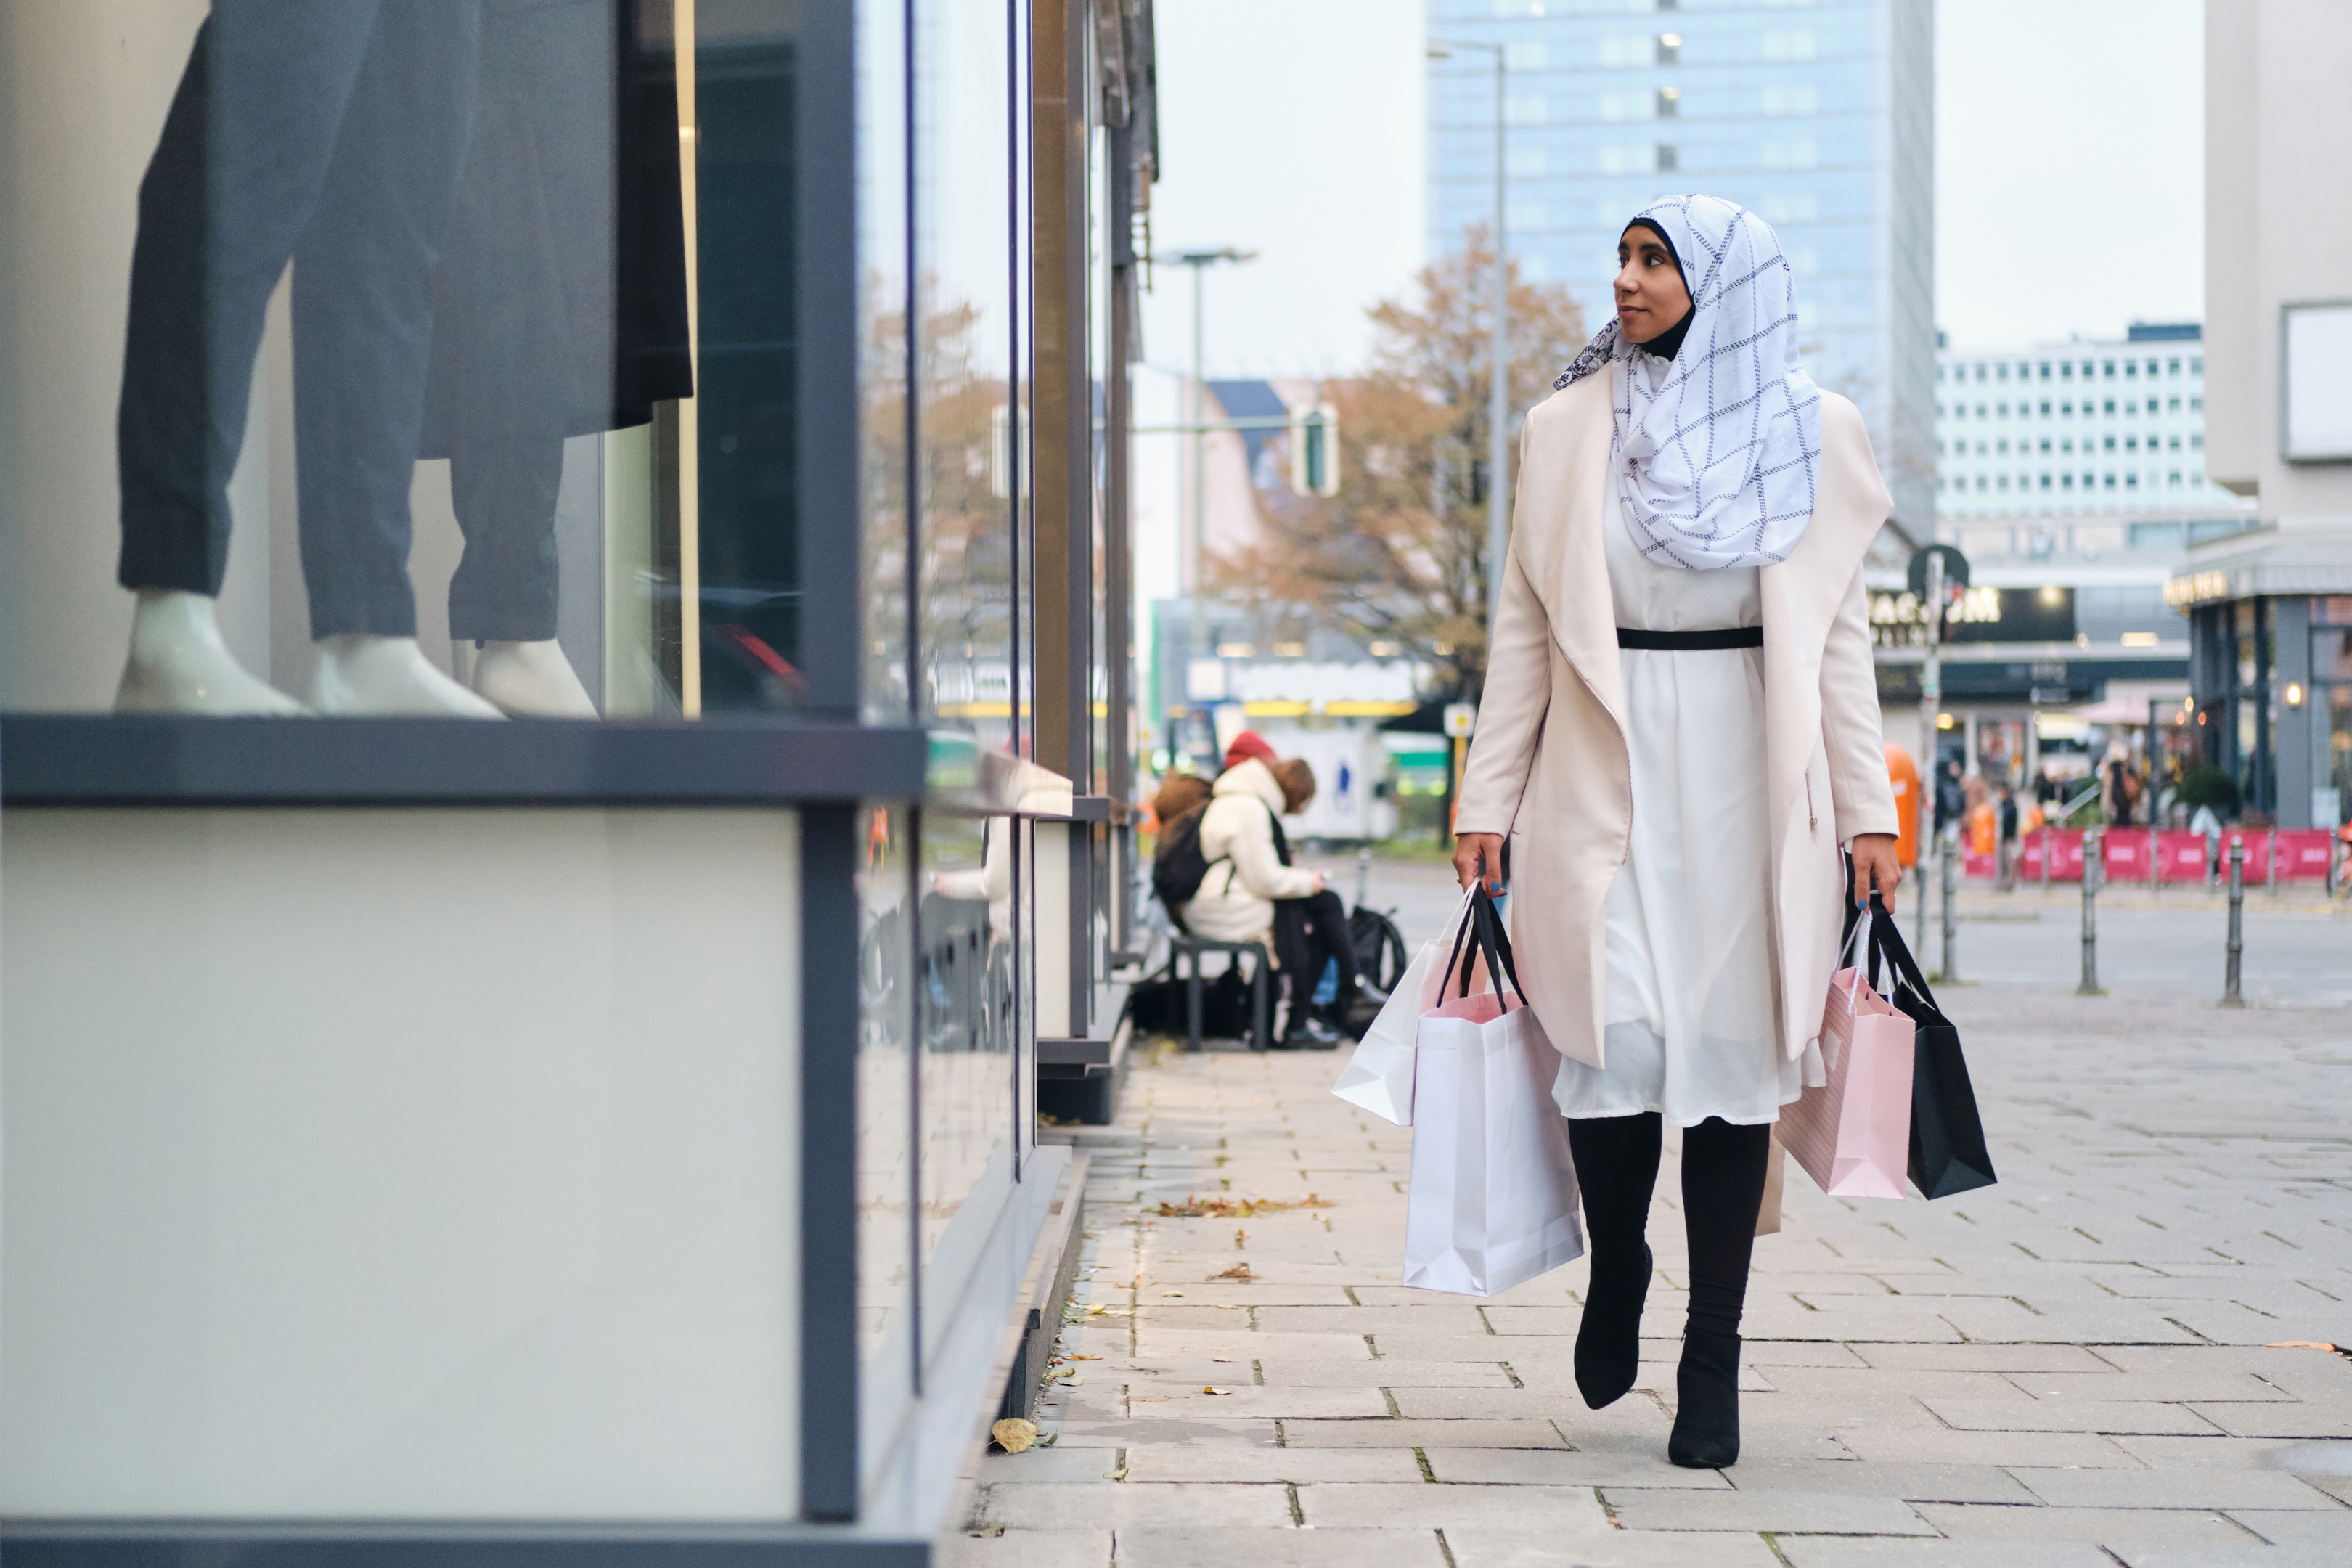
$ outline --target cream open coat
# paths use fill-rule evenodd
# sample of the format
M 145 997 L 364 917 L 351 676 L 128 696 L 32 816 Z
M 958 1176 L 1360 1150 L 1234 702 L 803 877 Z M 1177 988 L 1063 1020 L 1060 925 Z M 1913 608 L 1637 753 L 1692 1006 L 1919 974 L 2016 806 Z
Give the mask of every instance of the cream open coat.
M 1525 423 L 1514 531 L 1488 672 L 1456 815 L 1455 831 L 1509 834 L 1512 879 L 1509 922 L 1520 979 L 1550 1041 L 1566 1055 L 1601 1068 L 1605 980 L 1602 904 L 1612 880 L 1627 856 L 1633 800 L 1620 657 L 1601 529 L 1626 524 L 1605 515 L 1612 427 L 1608 374 L 1584 377 L 1532 409 Z M 1725 777 L 1720 788 L 1768 790 L 1779 1046 L 1792 1058 L 1817 1037 L 1840 932 L 1843 881 L 1839 846 L 1860 833 L 1895 833 L 1898 820 L 1886 772 L 1861 563 L 1892 507 L 1858 411 L 1846 398 L 1822 394 L 1822 475 L 1815 515 L 1788 561 L 1760 569 L 1767 748 L 1762 778 Z

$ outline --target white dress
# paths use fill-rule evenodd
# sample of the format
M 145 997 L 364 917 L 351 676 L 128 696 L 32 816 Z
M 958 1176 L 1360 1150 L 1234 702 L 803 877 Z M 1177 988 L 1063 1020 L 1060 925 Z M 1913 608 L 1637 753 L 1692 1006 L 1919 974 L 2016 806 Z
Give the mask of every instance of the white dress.
M 1603 908 L 1606 977 L 1602 1069 L 1565 1058 L 1554 1092 L 1562 1112 L 1572 1119 L 1656 1112 L 1681 1128 L 1715 1117 L 1735 1124 L 1771 1123 L 1801 1089 L 1801 1068 L 1777 1048 L 1767 829 L 1762 648 L 1696 650 L 1621 649 L 1633 805 L 1628 858 L 1612 882 Z M 1761 626 L 1758 568 L 1693 571 L 1651 563 L 1638 551 L 1622 512 L 1614 473 L 1601 526 L 1617 626 L 1640 630 L 1693 630 Z

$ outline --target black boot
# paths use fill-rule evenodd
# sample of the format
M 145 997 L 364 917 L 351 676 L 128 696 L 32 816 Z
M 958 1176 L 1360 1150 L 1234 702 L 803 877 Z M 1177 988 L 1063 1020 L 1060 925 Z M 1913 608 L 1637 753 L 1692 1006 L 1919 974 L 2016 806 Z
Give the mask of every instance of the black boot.
M 1669 1438 L 1668 1456 L 1673 1463 L 1683 1468 L 1720 1468 L 1736 1463 L 1739 1450 L 1738 1378 L 1741 1341 L 1738 1335 L 1692 1326 L 1687 1328 L 1677 1374 L 1678 1408 Z
M 1574 1367 L 1577 1384 L 1589 1407 L 1598 1410 L 1616 1401 L 1632 1387 L 1638 1371 L 1640 1321 L 1654 1268 L 1653 1254 L 1645 1242 L 1640 1248 L 1637 1263 L 1630 1255 L 1617 1254 L 1618 1265 L 1605 1269 L 1596 1253 L 1574 1351 Z

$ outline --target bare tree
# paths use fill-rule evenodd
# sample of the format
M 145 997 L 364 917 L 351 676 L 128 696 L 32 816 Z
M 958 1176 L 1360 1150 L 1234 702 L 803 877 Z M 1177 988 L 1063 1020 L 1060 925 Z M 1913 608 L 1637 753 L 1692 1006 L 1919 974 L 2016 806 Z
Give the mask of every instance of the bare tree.
M 1212 563 L 1211 585 L 1229 598 L 1257 600 L 1275 619 L 1295 619 L 1411 649 L 1436 673 L 1431 698 L 1474 700 L 1484 684 L 1488 595 L 1485 552 L 1493 246 L 1486 228 L 1466 229 L 1460 250 L 1420 271 L 1412 299 L 1385 300 L 1369 311 L 1378 333 L 1368 374 L 1328 389 L 1339 418 L 1342 450 L 1339 494 L 1329 500 L 1299 497 L 1286 489 L 1260 492 L 1268 525 L 1262 545 L 1218 556 Z M 1522 412 L 1549 394 L 1552 378 L 1585 342 L 1580 310 L 1560 285 L 1522 281 L 1515 262 L 1509 275 L 1508 404 Z

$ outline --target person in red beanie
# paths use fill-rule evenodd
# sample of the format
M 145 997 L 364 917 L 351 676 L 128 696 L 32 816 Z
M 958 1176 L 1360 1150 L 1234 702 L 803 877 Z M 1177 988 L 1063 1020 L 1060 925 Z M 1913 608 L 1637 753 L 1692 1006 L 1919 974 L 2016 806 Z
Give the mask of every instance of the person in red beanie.
M 1246 730 L 1234 737 L 1199 826 L 1199 850 L 1210 868 L 1194 898 L 1174 912 L 1191 932 L 1217 940 L 1265 942 L 1286 980 L 1289 1005 L 1285 1029 L 1276 1045 L 1283 1048 L 1332 1048 L 1342 1037 L 1314 1008 L 1313 994 L 1328 963 L 1337 964 L 1340 990 L 1334 1008 L 1344 1013 L 1358 983 L 1345 906 L 1319 872 L 1294 867 L 1279 818 L 1304 807 L 1313 790 L 1311 769 L 1297 796 L 1276 775 L 1283 760 L 1263 735 Z
M 1271 768 L 1280 760 L 1277 752 L 1263 736 L 1253 731 L 1243 731 L 1236 735 L 1225 752 L 1223 765 L 1229 769 L 1246 760 L 1255 760 Z

